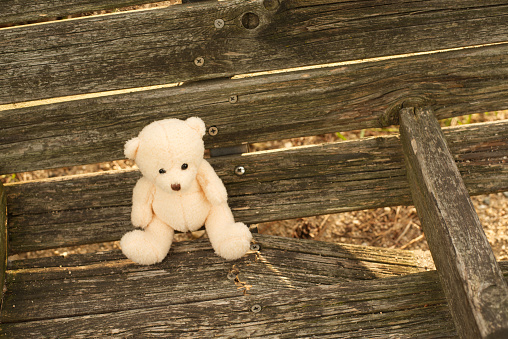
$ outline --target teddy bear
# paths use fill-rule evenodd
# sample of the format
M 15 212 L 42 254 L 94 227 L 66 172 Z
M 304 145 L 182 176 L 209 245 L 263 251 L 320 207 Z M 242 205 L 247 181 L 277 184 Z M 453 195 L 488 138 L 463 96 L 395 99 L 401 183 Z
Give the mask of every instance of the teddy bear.
M 205 123 L 200 118 L 192 117 L 186 120 L 166 119 L 153 122 L 142 129 L 138 136 L 126 142 L 124 152 L 126 157 L 135 161 L 142 175 L 133 188 L 131 219 L 133 225 L 140 228 L 126 233 L 120 241 L 120 246 L 126 257 L 139 264 L 149 265 L 161 262 L 168 255 L 173 239 L 175 230 L 183 232 L 196 231 L 204 225 L 210 242 L 216 254 L 227 260 L 239 259 L 249 250 L 252 237 L 251 233 L 245 224 L 235 221 L 227 200 L 227 192 L 225 186 L 212 167 L 204 158 L 204 145 L 203 138 L 206 130 Z

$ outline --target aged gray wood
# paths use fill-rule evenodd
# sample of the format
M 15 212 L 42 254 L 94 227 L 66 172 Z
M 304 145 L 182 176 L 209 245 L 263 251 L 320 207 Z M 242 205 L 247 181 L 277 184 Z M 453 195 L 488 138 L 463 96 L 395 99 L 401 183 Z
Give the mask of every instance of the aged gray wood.
M 3 293 L 5 277 L 5 273 L 7 266 L 7 254 L 8 250 L 7 245 L 7 196 L 6 192 L 2 183 L 0 181 L 0 293 L 3 297 Z M 3 303 L 3 299 L 0 303 Z
M 431 338 L 455 338 L 456 334 L 435 271 L 422 274 L 364 282 L 345 283 L 336 285 L 311 287 L 302 289 L 284 289 L 257 296 L 238 296 L 199 301 L 181 302 L 173 300 L 174 304 L 108 313 L 27 322 L 2 324 L 2 334 L 8 336 L 13 334 L 28 338 L 47 335 L 62 338 L 80 338 L 94 336 L 146 337 L 153 336 L 195 338 L 208 338 L 218 336 L 228 338 L 243 338 L 338 337 L 375 338 L 381 336 Z M 251 311 L 252 305 L 261 305 L 261 311 L 257 313 Z
M 229 262 L 215 255 L 207 239 L 203 239 L 175 244 L 168 257 L 160 264 L 149 266 L 138 265 L 125 258 L 119 250 L 103 254 L 72 255 L 67 258 L 54 257 L 11 263 L 8 271 L 7 288 L 1 321 L 5 323 L 77 316 L 85 314 L 98 314 L 208 300 L 237 297 L 244 294 L 245 285 L 249 296 L 262 295 L 276 290 L 302 288 L 324 284 L 345 283 L 415 273 L 425 271 L 424 261 L 412 252 L 318 242 L 267 236 L 255 235 L 254 239 L 261 247 L 260 251 L 250 253 L 240 260 Z
M 52 20 L 74 14 L 78 14 L 95 11 L 112 9 L 149 3 L 155 1 L 145 0 L 51 0 L 34 1 L 26 0 L 5 0 L 0 2 L 0 26 Z
M 209 160 L 226 185 L 230 196 L 229 201 L 236 218 L 250 224 L 264 221 L 286 219 L 306 216 L 412 203 L 400 142 L 396 136 L 283 150 L 214 158 Z M 138 171 L 120 171 L 7 185 L 9 214 L 10 248 L 11 253 L 69 245 L 115 240 L 132 227 L 129 220 L 132 189 L 139 176 Z M 471 195 L 508 190 L 508 121 L 481 123 L 447 129 L 445 134 Z M 234 175 L 234 167 L 243 165 L 247 172 L 242 176 Z
M 304 0 L 281 0 L 279 7 L 276 2 L 232 0 L 116 14 L 53 22 L 29 26 L 18 26 L 1 30 L 0 73 L 0 104 L 69 95 L 186 81 L 227 77 L 238 74 L 326 63 L 507 41 L 508 4 L 503 0 L 487 0 L 480 2 L 475 0 L 383 1 L 350 1 L 328 0 L 315 3 Z M 244 16 L 249 12 L 259 17 L 259 26 L 253 29 L 243 28 Z M 217 18 L 225 20 L 225 27 L 218 29 L 213 25 Z M 194 61 L 198 58 L 204 58 L 203 66 L 197 66 Z
M 438 122 L 433 115 L 431 109 L 415 108 L 401 109 L 401 123 L 400 130 L 412 196 L 443 285 L 459 335 L 463 338 L 506 338 L 508 334 L 508 288 L 486 237 L 453 157 L 450 152 Z
M 341 282 L 337 284 L 292 289 L 280 281 L 292 282 L 296 280 L 285 273 L 279 274 L 279 285 L 271 287 L 273 292 L 254 293 L 254 286 L 245 297 L 239 290 L 234 293 L 233 282 L 224 283 L 210 295 L 208 291 L 216 284 L 220 283 L 234 263 L 228 263 L 223 270 L 214 276 L 205 284 L 188 283 L 190 298 L 170 298 L 171 288 L 156 288 L 160 294 L 139 293 L 138 297 L 155 300 L 158 306 L 148 303 L 141 308 L 135 308 L 109 313 L 93 313 L 86 309 L 87 313 L 76 316 L 25 322 L 2 323 L 2 335 L 14 334 L 32 337 L 47 334 L 60 337 L 78 337 L 110 335 L 144 337 L 148 335 L 202 337 L 208 337 L 215 334 L 224 337 L 268 337 L 272 336 L 321 337 L 398 337 L 439 338 L 456 337 L 456 333 L 436 271 L 407 275 L 402 277 L 362 281 Z M 141 267 L 136 276 L 132 270 L 125 271 L 125 276 L 133 278 L 142 290 L 148 280 L 164 282 L 170 275 L 182 282 L 171 286 L 178 289 L 183 287 L 191 273 L 175 271 L 169 261 L 175 259 L 171 257 L 158 267 Z M 94 270 L 91 277 L 67 277 L 79 273 L 80 267 L 73 267 L 80 259 L 70 265 L 60 258 L 63 265 L 59 278 L 67 281 L 63 295 L 74 288 L 73 284 L 83 282 L 94 285 L 98 270 Z M 291 239 L 281 239 L 264 236 L 259 238 L 262 245 L 261 255 L 264 251 L 266 238 L 283 246 L 287 241 L 312 246 L 318 251 L 320 246 L 327 244 Z M 103 293 L 110 294 L 116 289 L 132 293 L 128 288 L 129 280 L 111 280 L 112 286 Z M 210 248 L 208 253 L 198 265 L 189 269 L 199 273 L 214 256 Z M 238 264 L 240 275 L 244 274 L 240 280 L 249 283 L 253 280 L 243 279 L 254 266 Z M 108 271 L 120 264 L 113 262 L 103 266 L 104 275 L 113 274 Z M 90 298 L 78 289 L 74 296 L 75 300 Z M 266 276 L 278 274 L 266 264 L 263 272 Z M 250 310 L 253 305 L 261 305 L 261 312 L 253 314 Z M 25 272 L 9 272 L 28 278 L 30 271 L 28 267 Z M 59 281 L 55 279 L 40 282 L 42 287 Z M 231 291 L 232 297 L 221 297 L 226 289 Z M 112 260 L 117 254 L 106 254 L 104 260 Z M 17 297 L 30 301 L 30 297 L 19 293 Z M 189 243 L 184 243 L 179 252 L 184 253 Z M 55 304 L 60 301 L 50 297 L 46 300 Z M 505 262 L 502 267 L 506 277 L 508 267 Z M 13 312 L 15 308 L 5 308 L 4 313 Z M 201 288 L 204 297 L 196 297 Z M 59 260 L 55 260 L 51 266 L 56 268 Z M 264 278 L 253 281 L 262 283 Z M 93 267 L 81 267 L 86 271 Z M 39 303 L 40 307 L 44 308 L 45 303 Z M 91 293 L 96 293 L 95 289 L 90 288 Z M 92 265 L 85 259 L 85 265 Z M 281 251 L 282 256 L 288 252 Z M 100 255 L 95 255 L 98 261 Z
M 138 133 L 142 127 L 155 120 L 171 117 L 178 118 L 201 116 L 208 126 L 218 126 L 218 135 L 205 137 L 207 148 L 232 146 L 248 142 L 255 142 L 323 133 L 384 126 L 397 123 L 399 108 L 402 102 L 411 99 L 432 103 L 437 117 L 441 119 L 459 115 L 507 109 L 508 75 L 508 44 L 497 46 L 336 67 L 318 70 L 295 72 L 242 79 L 195 83 L 179 87 L 12 110 L 0 111 L 2 130 L 0 134 L 0 174 L 100 162 L 123 158 L 123 144 Z M 408 75 L 402 86 L 400 80 L 400 74 Z M 235 104 L 228 101 L 232 95 L 238 96 Z

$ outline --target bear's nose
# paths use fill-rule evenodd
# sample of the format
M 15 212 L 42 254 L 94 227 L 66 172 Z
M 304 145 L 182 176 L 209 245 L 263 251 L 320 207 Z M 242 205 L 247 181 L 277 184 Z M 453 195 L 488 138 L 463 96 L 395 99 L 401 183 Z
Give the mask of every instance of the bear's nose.
M 180 184 L 171 184 L 171 186 L 172 190 L 177 191 L 179 191 L 181 188 Z

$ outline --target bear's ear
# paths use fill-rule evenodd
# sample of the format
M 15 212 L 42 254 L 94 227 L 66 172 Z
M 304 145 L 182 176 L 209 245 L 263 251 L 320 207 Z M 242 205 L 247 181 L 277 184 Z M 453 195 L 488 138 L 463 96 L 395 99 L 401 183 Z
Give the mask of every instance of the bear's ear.
M 124 153 L 127 158 L 133 160 L 135 160 L 139 145 L 140 141 L 138 136 L 134 138 L 127 141 L 124 147 Z
M 201 119 L 197 117 L 190 117 L 192 118 L 188 118 L 185 122 L 201 136 L 204 136 L 206 131 L 206 127 L 205 124 L 202 119 Z

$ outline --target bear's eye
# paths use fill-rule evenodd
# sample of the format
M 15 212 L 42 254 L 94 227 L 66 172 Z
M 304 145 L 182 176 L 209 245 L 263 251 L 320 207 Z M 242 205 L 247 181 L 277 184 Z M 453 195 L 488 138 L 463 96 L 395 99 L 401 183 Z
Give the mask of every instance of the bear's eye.
M 188 164 L 187 163 L 183 163 L 185 164 L 182 164 L 181 168 L 182 170 L 186 170 L 188 168 Z
M 159 168 L 159 173 L 162 174 L 166 173 L 166 170 L 162 168 L 160 170 Z

